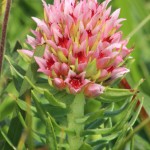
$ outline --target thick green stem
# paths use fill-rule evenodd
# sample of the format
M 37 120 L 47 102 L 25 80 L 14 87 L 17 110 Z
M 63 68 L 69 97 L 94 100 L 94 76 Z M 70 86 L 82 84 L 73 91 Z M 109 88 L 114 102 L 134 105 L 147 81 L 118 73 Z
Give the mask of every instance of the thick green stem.
M 82 118 L 84 116 L 84 112 L 85 98 L 83 94 L 84 93 L 81 93 L 76 95 L 74 100 L 72 104 L 70 106 L 70 111 L 68 115 L 67 116 L 68 124 L 68 128 L 76 133 L 72 134 L 69 134 L 68 137 L 68 141 L 70 148 L 70 150 L 79 150 L 79 149 L 83 143 L 83 137 L 80 136 L 82 131 L 84 130 L 84 124 L 75 123 L 78 118 Z

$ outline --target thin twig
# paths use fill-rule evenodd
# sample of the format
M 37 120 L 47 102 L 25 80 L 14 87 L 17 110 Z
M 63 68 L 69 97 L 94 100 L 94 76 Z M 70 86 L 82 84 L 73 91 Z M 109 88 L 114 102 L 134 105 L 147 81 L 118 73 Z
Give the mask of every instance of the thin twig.
M 7 0 L 6 6 L 5 13 L 2 26 L 2 31 L 0 45 L 0 74 L 2 70 L 3 55 L 5 47 L 6 36 L 7 28 L 8 21 L 10 9 L 11 8 L 11 4 L 12 0 Z

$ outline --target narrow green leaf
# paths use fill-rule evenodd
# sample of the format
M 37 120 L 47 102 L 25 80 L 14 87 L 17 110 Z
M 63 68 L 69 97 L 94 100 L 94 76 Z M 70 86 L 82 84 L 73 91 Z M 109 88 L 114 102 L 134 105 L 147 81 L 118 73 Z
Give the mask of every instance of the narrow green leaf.
M 124 127 L 123 127 L 121 132 L 116 141 L 115 145 L 113 146 L 113 150 L 120 150 L 118 148 L 120 144 L 123 144 L 123 142 L 127 134 L 128 130 L 128 124 L 125 124 Z M 124 149 L 123 147 L 122 149 Z
M 47 114 L 48 116 L 46 120 L 46 141 L 49 148 L 50 149 L 54 150 L 58 150 L 57 144 L 56 137 L 53 125 L 52 126 L 52 121 L 50 116 L 51 115 Z
M 99 119 L 100 117 L 101 119 L 104 114 L 105 109 L 102 109 L 98 111 L 93 113 L 88 119 L 87 118 L 86 124 L 88 124 L 94 121 L 95 120 Z
M 134 150 L 134 138 L 133 136 L 130 142 L 130 150 Z M 132 133 L 132 130 L 131 131 Z
M 76 119 L 76 121 L 75 122 L 79 124 L 85 124 L 85 123 L 88 119 L 90 116 L 84 116 L 86 117 Z
M 78 118 L 76 121 L 76 123 L 88 124 L 96 120 L 97 119 L 102 118 L 104 115 L 105 109 L 101 109 L 93 113 L 88 116 L 86 116 L 83 118 Z
M 62 120 L 64 116 L 66 116 L 69 111 L 68 107 L 67 109 L 65 109 L 60 107 L 49 105 L 51 104 L 44 104 L 40 103 L 45 111 L 50 113 L 54 118 L 58 118 L 61 119 L 62 117 Z
M 46 91 L 45 89 L 44 94 L 46 98 L 49 102 L 51 105 L 56 106 L 63 108 L 66 108 L 66 105 L 64 103 L 60 102 L 47 90 Z
M 62 149 L 69 150 L 69 145 L 67 144 L 58 144 L 58 149 Z
M 132 132 L 124 139 L 123 140 L 121 143 L 117 144 L 118 149 L 117 150 L 122 150 L 125 145 L 135 134 L 150 122 L 150 117 L 146 119 L 138 125 L 138 126 L 134 128 L 133 132 Z M 117 149 L 113 149 L 115 150 Z
M 30 65 L 29 65 L 26 73 L 25 76 L 29 78 L 33 84 L 35 84 L 37 77 L 38 73 L 37 72 L 38 66 L 36 62 L 35 61 L 34 56 L 42 56 L 44 52 L 45 48 L 45 45 L 37 47 L 36 51 L 35 52 L 33 57 L 32 58 Z M 20 96 L 24 94 L 26 90 L 27 90 L 31 88 L 31 86 L 24 78 L 23 84 L 22 82 L 21 88 L 19 94 L 20 92 Z
M 21 85 L 23 81 L 23 76 L 25 73 L 25 71 L 17 64 L 9 57 L 5 55 L 5 59 L 8 61 L 11 73 L 12 74 L 15 86 L 15 88 L 19 91 L 21 87 Z
M 8 98 L 4 100 L 0 105 L 0 121 L 7 117 L 9 114 L 13 113 L 13 111 L 16 105 L 15 100 L 10 99 L 12 98 Z
M 117 130 L 115 128 L 120 129 L 118 130 L 122 129 L 126 122 L 129 120 L 131 116 L 134 111 L 136 104 L 138 100 L 139 99 L 133 99 L 135 100 L 131 101 L 130 105 L 129 105 L 124 113 L 124 116 L 123 114 L 121 119 L 114 127 L 114 130 Z
M 76 97 L 72 94 L 66 93 L 66 91 L 60 91 L 55 94 L 55 98 L 62 102 L 63 103 L 65 103 L 68 107 L 72 102 L 72 100 Z
M 35 89 L 37 92 L 42 93 L 43 93 L 44 89 L 43 88 L 39 88 L 39 87 L 34 85 L 30 79 L 26 76 L 24 76 L 24 79 L 29 83 L 31 87 Z
M 21 110 L 27 111 L 29 107 L 30 107 L 30 108 L 34 114 L 36 112 L 35 107 L 31 106 L 28 105 L 30 104 L 28 104 L 24 101 L 20 99 L 17 99 L 16 101 L 18 106 L 19 106 Z
M 23 128 L 22 124 L 21 124 L 19 119 L 17 118 L 19 117 L 14 117 L 11 121 L 9 127 L 9 129 L 7 135 L 8 139 L 11 139 L 12 144 L 16 147 L 17 147 L 19 141 L 22 133 Z M 12 147 L 7 143 L 5 143 L 3 150 L 12 150 Z
M 129 123 L 129 128 L 131 128 L 133 126 L 137 119 L 143 105 L 143 100 L 139 103 L 141 104 L 137 107 L 139 108 L 136 108 L 136 110 L 132 118 Z
M 129 99 L 125 100 L 124 104 L 120 107 L 120 109 L 112 111 L 106 111 L 104 112 L 104 116 L 108 117 L 112 117 L 118 115 L 122 112 L 128 107 L 129 103 L 129 101 L 132 99 L 128 98 Z
M 131 115 L 132 115 L 132 113 L 134 110 L 134 108 L 136 104 L 137 100 L 134 101 L 130 102 L 131 103 L 127 106 L 129 107 L 126 107 L 124 111 L 124 115 L 122 117 L 118 122 L 118 123 L 111 128 L 99 129 L 90 129 L 86 130 L 81 134 L 86 135 L 90 135 L 105 134 L 112 134 L 114 131 L 114 135 L 116 131 L 119 132 L 121 131 L 125 123 L 129 120 Z M 139 111 L 138 109 L 137 111 Z M 137 116 L 137 113 L 136 114 Z
M 44 109 L 42 108 L 42 104 L 39 103 L 41 102 L 39 102 L 37 97 L 35 93 L 34 93 L 32 89 L 31 94 L 32 94 L 33 100 L 35 104 L 35 106 L 37 110 L 37 112 L 40 112 L 38 114 L 42 121 L 45 123 L 46 119 L 46 113 Z
M 18 113 L 18 117 L 22 125 L 26 130 L 27 128 L 27 126 L 23 117 L 21 113 L 19 111 Z
M 100 118 L 95 121 L 87 125 L 86 124 L 86 129 L 97 128 L 104 123 L 107 119 L 108 118 L 102 118 L 104 119 Z
M 4 57 L 8 62 L 9 63 L 12 75 L 14 76 L 18 75 L 17 76 L 23 79 L 23 76 L 25 72 L 23 69 L 14 62 L 13 63 L 13 59 L 12 61 L 11 58 L 9 56 L 5 55 Z
M 110 148 L 109 144 L 110 146 L 109 142 L 105 141 L 100 142 L 98 145 L 97 144 L 95 150 L 99 150 L 104 149 L 109 150 Z
M 125 99 L 130 97 L 134 95 L 136 91 L 132 91 L 128 89 L 122 89 L 110 88 L 106 88 L 106 89 L 103 94 L 102 93 L 98 99 L 101 101 L 108 103 L 113 102 L 117 102 L 122 100 L 126 100 Z
M 2 135 L 6 141 L 11 147 L 13 150 L 16 150 L 15 146 L 14 146 L 10 140 L 4 132 L 0 129 L 0 131 Z
M 100 144 L 101 142 L 110 141 L 118 137 L 119 133 L 114 133 L 116 134 L 113 134 L 100 138 L 100 140 L 98 140 L 90 142 L 88 143 L 92 146 L 95 146 Z
M 106 128 L 102 129 L 89 129 L 82 132 L 82 134 L 83 136 L 88 135 L 97 135 L 104 134 L 108 134 L 112 133 L 113 129 L 114 128 Z
M 89 144 L 85 143 L 83 143 L 83 145 L 78 149 L 81 150 L 92 150 L 93 149 Z
M 59 131 L 59 132 L 64 131 L 69 134 L 70 133 L 75 133 L 71 130 L 70 130 L 67 128 L 62 127 L 56 123 L 55 119 L 49 114 L 49 115 L 51 118 L 52 125 L 53 125 L 55 129 Z

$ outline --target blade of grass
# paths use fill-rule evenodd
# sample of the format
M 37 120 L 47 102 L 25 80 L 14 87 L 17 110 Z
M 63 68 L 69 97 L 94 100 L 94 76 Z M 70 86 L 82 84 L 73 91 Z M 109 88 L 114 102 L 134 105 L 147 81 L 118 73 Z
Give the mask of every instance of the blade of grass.
M 140 30 L 149 20 L 150 22 L 150 15 L 148 15 L 135 29 L 130 33 L 129 34 L 127 37 L 128 38 L 130 38 Z

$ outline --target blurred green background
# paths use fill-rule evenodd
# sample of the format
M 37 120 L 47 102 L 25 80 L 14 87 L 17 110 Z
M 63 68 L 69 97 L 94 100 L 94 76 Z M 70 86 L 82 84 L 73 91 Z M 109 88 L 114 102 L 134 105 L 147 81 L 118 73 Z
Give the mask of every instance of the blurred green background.
M 142 84 L 140 88 L 143 97 L 144 94 L 145 99 L 144 104 L 150 114 L 149 108 L 150 110 L 150 97 L 149 99 L 150 93 L 150 21 L 147 21 L 142 28 L 141 28 L 132 36 L 128 45 L 130 47 L 134 47 L 134 50 L 132 54 L 135 60 L 131 65 L 131 71 L 127 77 L 127 78 L 130 83 L 132 87 L 141 79 L 143 78 L 144 79 L 144 83 Z M 32 16 L 36 16 L 37 17 L 42 18 L 43 14 L 43 9 L 41 0 L 13 0 L 12 2 L 12 6 L 10 16 L 8 28 L 7 40 L 10 44 L 12 48 L 13 48 L 17 40 L 18 41 L 22 44 L 25 43 L 27 34 L 31 34 L 29 29 L 34 29 L 36 25 L 31 18 Z M 148 15 L 150 19 L 150 0 L 112 0 L 111 4 L 113 10 L 118 9 L 116 8 L 121 8 L 121 12 L 120 17 L 124 18 L 128 19 L 127 20 L 123 22 L 123 25 L 121 29 L 122 30 L 124 34 L 124 38 L 125 38 L 136 29 Z M 47 3 L 52 3 L 52 0 L 46 0 Z M 100 0 L 101 2 L 104 0 Z

